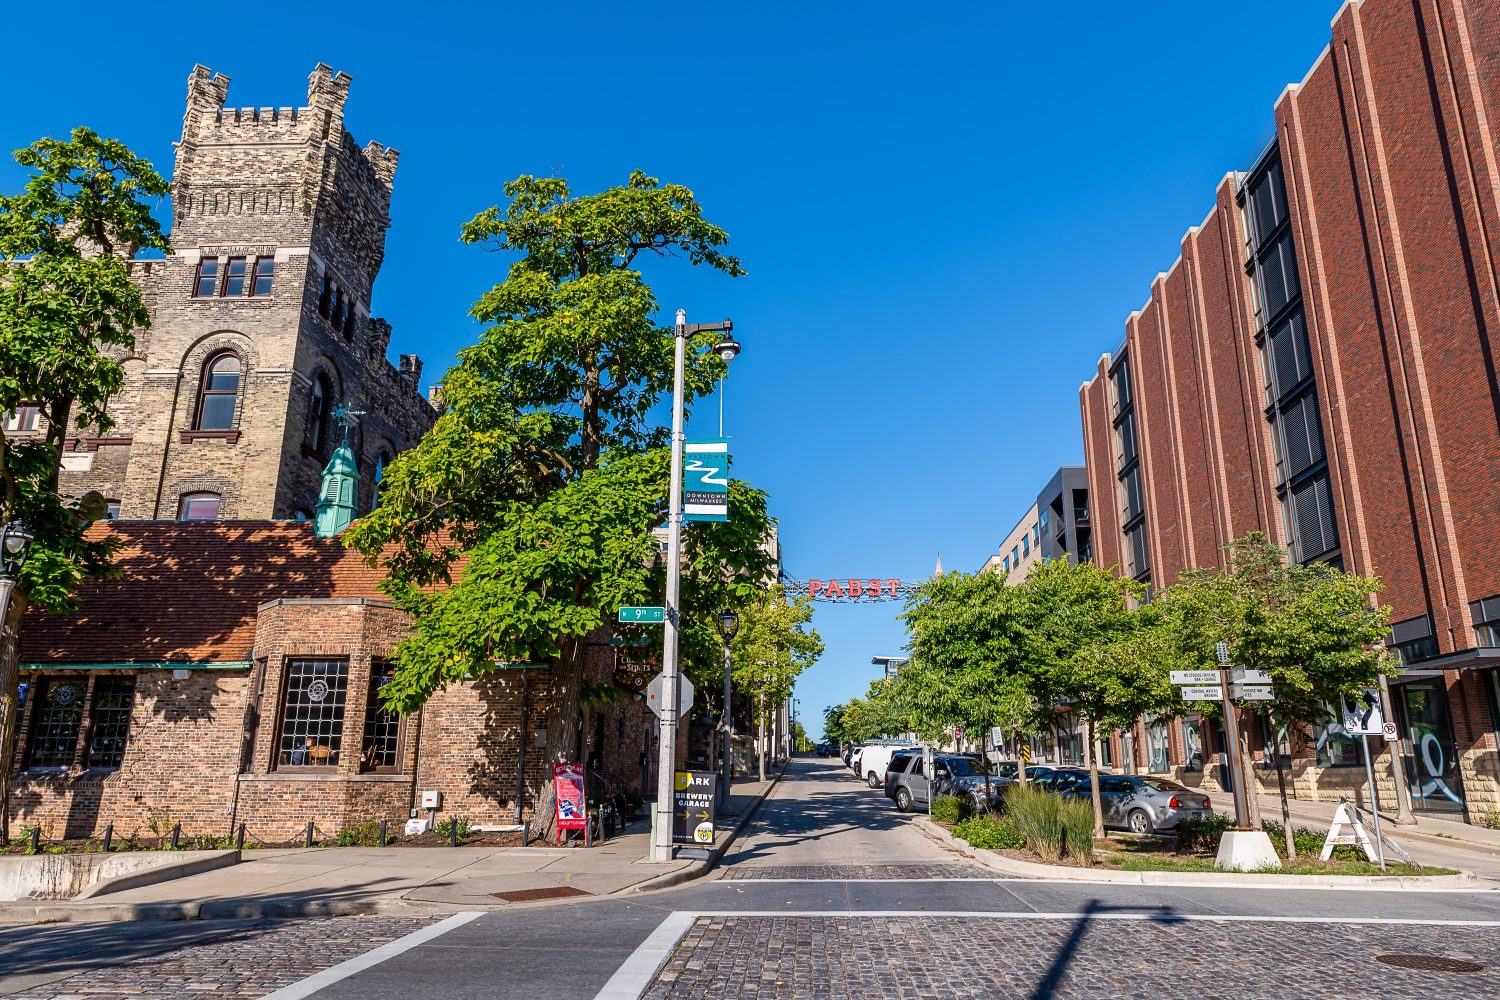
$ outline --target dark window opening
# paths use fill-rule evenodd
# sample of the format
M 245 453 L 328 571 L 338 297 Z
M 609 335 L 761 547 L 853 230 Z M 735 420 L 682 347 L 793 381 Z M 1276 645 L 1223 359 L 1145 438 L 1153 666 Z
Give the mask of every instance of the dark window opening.
M 1308 562 L 1338 547 L 1330 485 L 1327 473 L 1323 472 L 1291 489 L 1287 506 L 1293 533 L 1295 557 L 1301 562 Z
M 348 675 L 348 661 L 335 659 L 294 659 L 286 661 L 284 694 L 282 701 L 282 722 L 277 761 L 278 767 L 332 767 L 338 765 L 341 746 Z
M 43 677 L 36 682 L 32 724 L 27 753 L 28 768 L 64 768 L 72 766 L 76 753 L 86 692 L 86 680 L 79 678 Z
M 355 301 L 351 298 L 346 298 L 344 315 L 341 328 L 346 337 L 353 338 L 355 331 L 355 322 L 356 318 L 355 307 Z
M 320 316 L 327 318 L 329 314 L 330 299 L 332 292 L 333 284 L 328 276 L 325 272 L 321 277 L 321 283 L 320 292 L 317 309 Z
M 1403 664 L 1411 664 L 1438 657 L 1440 653 L 1437 639 L 1433 636 L 1429 636 L 1398 645 L 1393 648 Z
M 200 258 L 195 283 L 194 296 L 202 298 L 213 297 L 217 290 L 219 271 L 219 263 L 217 258 Z
M 236 354 L 225 352 L 212 357 L 206 364 L 201 384 L 197 418 L 194 427 L 200 430 L 227 430 L 233 427 L 241 370 L 240 360 Z
M 335 330 L 342 330 L 344 310 L 344 304 L 339 287 L 335 284 L 332 289 L 330 309 L 330 320 Z
M 86 766 L 90 768 L 118 768 L 123 760 L 128 735 L 135 683 L 134 676 L 118 677 L 99 677 L 94 681 L 90 728 L 91 732 Z
M 329 400 L 330 391 L 327 379 L 320 374 L 314 380 L 311 392 L 308 432 L 308 445 L 315 452 L 321 452 L 327 437 L 328 423 L 330 411 Z
M 181 500 L 178 520 L 189 521 L 212 521 L 220 518 L 221 498 L 219 494 L 205 492 L 184 495 Z
M 274 271 L 274 258 L 268 257 L 261 257 L 255 259 L 252 290 L 251 294 L 255 297 L 265 297 L 271 295 Z
M 386 665 L 377 662 L 372 665 L 372 676 L 369 690 L 362 748 L 361 767 L 366 771 L 393 773 L 400 770 L 400 742 L 401 716 L 384 706 L 380 697 L 381 690 L 393 680 L 394 674 Z
M 105 519 L 111 521 L 119 519 L 121 510 L 121 501 L 116 499 L 106 499 L 105 504 L 106 508 Z

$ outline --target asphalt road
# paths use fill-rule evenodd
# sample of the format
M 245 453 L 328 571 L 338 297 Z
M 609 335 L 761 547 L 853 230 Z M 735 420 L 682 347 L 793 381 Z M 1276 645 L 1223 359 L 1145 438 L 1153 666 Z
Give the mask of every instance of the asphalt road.
M 15 994 L 29 1000 L 67 996 L 180 998 L 269 995 L 275 1000 L 393 1000 L 421 994 L 539 1000 L 737 998 L 741 1000 L 1092 996 L 1213 997 L 1469 997 L 1500 995 L 1500 893 L 1181 888 L 1002 879 L 925 838 L 885 800 L 829 761 L 798 760 L 714 879 L 654 894 L 459 916 L 448 921 L 360 918 L 254 924 L 175 925 L 153 942 L 148 925 L 4 930 L 4 953 L 25 954 L 38 940 L 54 956 L 53 981 Z M 76 949 L 87 935 L 97 969 L 55 980 L 70 945 Z M 0 958 L 0 995 L 13 993 L 28 965 Z M 299 980 L 286 967 L 306 968 L 314 954 L 334 971 Z M 244 977 L 202 975 L 205 970 L 234 970 L 248 964 L 259 968 Z M 366 968 L 335 964 L 355 950 Z M 1470 972 L 1429 968 L 1456 959 Z

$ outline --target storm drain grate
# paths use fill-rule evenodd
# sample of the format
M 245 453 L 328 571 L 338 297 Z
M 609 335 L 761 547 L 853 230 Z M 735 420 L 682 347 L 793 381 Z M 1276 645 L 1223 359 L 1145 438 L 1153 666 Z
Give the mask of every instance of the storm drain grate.
M 1477 973 L 1486 970 L 1485 966 L 1465 960 L 1437 956 L 1413 954 L 1378 954 L 1375 959 L 1383 964 L 1411 970 L 1454 973 Z
M 568 886 L 549 887 L 508 891 L 492 893 L 491 895 L 509 902 L 526 902 L 589 895 L 594 895 L 587 891 Z

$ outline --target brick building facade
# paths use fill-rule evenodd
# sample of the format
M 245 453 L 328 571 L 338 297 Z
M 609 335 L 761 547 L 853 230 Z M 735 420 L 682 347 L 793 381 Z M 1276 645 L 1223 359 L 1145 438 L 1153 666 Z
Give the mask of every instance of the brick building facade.
M 419 390 L 422 362 L 414 355 L 401 355 L 398 366 L 387 361 L 391 326 L 369 312 L 373 286 L 382 262 L 398 153 L 373 141 L 360 148 L 342 124 L 351 79 L 320 64 L 309 77 L 306 107 L 229 108 L 225 105 L 230 80 L 199 66 L 192 71 L 173 180 L 171 254 L 164 259 L 132 262 L 132 273 L 145 292 L 151 327 L 138 332 L 135 350 L 122 358 L 126 385 L 108 407 L 116 425 L 104 436 L 82 427 L 67 442 L 61 485 L 74 494 L 96 489 L 126 519 L 311 517 L 324 464 L 339 441 L 332 410 L 341 403 L 363 414 L 351 437 L 363 474 L 358 510 L 370 509 L 382 465 L 417 441 L 433 422 L 435 411 Z M 7 436 L 44 430 L 35 413 L 6 414 Z
M 532 816 L 548 775 L 542 745 L 549 687 L 546 666 L 509 667 L 434 694 L 419 713 L 403 718 L 383 710 L 376 696 L 396 645 L 408 632 L 407 618 L 378 592 L 381 575 L 335 539 L 317 539 L 310 524 L 271 521 L 121 522 L 107 526 L 121 538 L 120 579 L 84 584 L 76 614 L 29 613 L 22 639 L 23 703 L 17 743 L 8 763 L 15 771 L 11 818 L 19 824 L 41 824 L 50 838 L 94 836 L 110 823 L 122 837 L 170 818 L 190 834 L 225 835 L 244 822 L 251 836 L 267 841 L 293 840 L 310 821 L 325 835 L 372 820 L 404 821 L 427 789 L 443 793 L 440 818 L 459 815 L 482 827 L 508 825 Z M 603 631 L 590 640 L 589 682 L 613 682 L 618 698 L 587 710 L 577 750 L 610 788 L 650 789 L 656 721 L 639 695 L 655 668 L 631 666 Z
M 1156 585 L 1171 584 L 1185 568 L 1218 564 L 1227 542 L 1254 529 L 1281 541 L 1296 561 L 1322 560 L 1383 580 L 1394 623 L 1389 643 L 1404 665 L 1391 687 L 1408 778 L 1418 808 L 1470 816 L 1499 804 L 1500 654 L 1500 358 L 1500 166 L 1494 122 L 1500 107 L 1500 9 L 1462 0 L 1355 0 L 1338 11 L 1330 43 L 1301 83 L 1288 87 L 1275 104 L 1276 139 L 1250 169 L 1222 179 L 1210 214 L 1183 237 L 1179 260 L 1153 281 L 1148 302 L 1127 320 L 1125 339 L 1079 390 L 1099 562 Z M 1359 749 L 1333 729 L 1292 740 L 1297 794 L 1327 796 L 1364 782 Z M 1137 768 L 1196 771 L 1219 741 L 1192 720 L 1138 730 L 1112 752 L 1134 754 Z M 1390 789 L 1389 746 L 1376 766 Z

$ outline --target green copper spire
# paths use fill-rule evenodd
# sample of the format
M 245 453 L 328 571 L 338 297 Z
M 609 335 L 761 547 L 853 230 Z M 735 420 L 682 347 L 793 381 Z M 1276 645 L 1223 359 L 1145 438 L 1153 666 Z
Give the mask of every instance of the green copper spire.
M 350 410 L 341 403 L 332 412 L 333 419 L 343 426 L 343 439 L 332 455 L 322 474 L 322 485 L 314 519 L 315 537 L 328 538 L 338 534 L 351 523 L 355 515 L 355 500 L 359 475 L 357 461 L 348 440 L 349 429 L 362 413 Z

